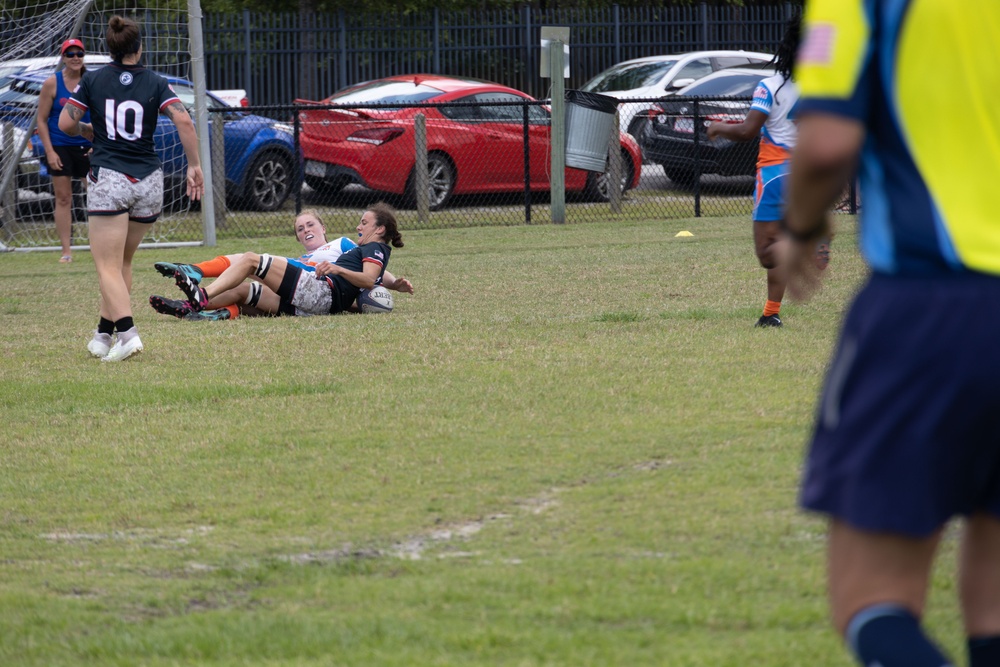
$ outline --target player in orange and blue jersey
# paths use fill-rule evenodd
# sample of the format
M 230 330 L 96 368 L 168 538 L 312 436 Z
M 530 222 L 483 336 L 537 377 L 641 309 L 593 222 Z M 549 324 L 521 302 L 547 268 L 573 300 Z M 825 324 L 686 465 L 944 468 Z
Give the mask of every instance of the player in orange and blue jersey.
M 970 667 L 1000 666 L 1000 346 L 1000 191 L 994 182 L 1000 170 L 1000 62 L 994 49 L 1000 38 L 1000 4 L 993 0 L 810 0 L 796 74 L 801 90 L 798 142 L 793 156 L 786 220 L 789 236 L 783 261 L 792 295 L 807 296 L 819 283 L 811 258 L 812 245 L 830 229 L 827 212 L 860 160 L 860 182 L 865 204 L 860 221 L 860 248 L 873 273 L 850 306 L 820 400 L 801 490 L 801 505 L 828 516 L 828 583 L 833 622 L 862 665 L 937 667 L 953 664 L 927 636 L 921 622 L 935 555 L 948 522 L 963 516 L 958 583 Z
M 742 123 L 713 122 L 707 129 L 708 139 L 721 137 L 736 141 L 750 141 L 760 135 L 756 177 L 755 200 L 752 216 L 755 252 L 760 264 L 767 272 L 767 298 L 762 315 L 755 325 L 759 327 L 781 327 L 782 323 L 779 313 L 785 290 L 784 278 L 777 268 L 776 242 L 781 238 L 781 224 L 783 197 L 791 152 L 796 140 L 795 112 L 798 99 L 798 89 L 792 78 L 792 70 L 799 39 L 800 18 L 797 14 L 790 22 L 775 57 L 774 64 L 777 74 L 762 80 L 755 89 L 750 109 Z

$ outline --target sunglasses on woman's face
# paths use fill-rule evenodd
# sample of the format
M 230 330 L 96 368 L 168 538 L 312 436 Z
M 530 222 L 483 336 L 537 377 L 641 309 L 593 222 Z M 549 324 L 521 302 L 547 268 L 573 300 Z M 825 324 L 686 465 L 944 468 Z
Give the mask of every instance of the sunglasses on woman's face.
M 82 52 L 65 52 L 63 55 L 68 58 L 82 58 L 84 57 L 84 53 Z

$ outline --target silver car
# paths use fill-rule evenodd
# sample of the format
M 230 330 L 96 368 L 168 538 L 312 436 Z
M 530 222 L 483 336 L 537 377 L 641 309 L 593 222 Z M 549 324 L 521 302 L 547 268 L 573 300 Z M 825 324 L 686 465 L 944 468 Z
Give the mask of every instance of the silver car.
M 624 100 L 630 99 L 659 98 L 671 94 L 703 77 L 720 70 L 737 67 L 761 66 L 772 61 L 772 54 L 739 50 L 712 50 L 670 55 L 645 57 L 622 62 L 599 74 L 584 85 L 581 90 L 588 92 L 598 93 Z M 643 124 L 648 118 L 647 111 L 654 107 L 651 103 L 625 103 L 619 105 L 620 127 L 639 139 Z

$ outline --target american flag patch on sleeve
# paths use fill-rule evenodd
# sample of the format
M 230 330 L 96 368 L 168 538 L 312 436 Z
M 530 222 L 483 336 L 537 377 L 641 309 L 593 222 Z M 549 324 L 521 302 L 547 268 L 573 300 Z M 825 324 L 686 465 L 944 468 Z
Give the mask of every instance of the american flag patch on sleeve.
M 832 62 L 835 33 L 835 27 L 828 23 L 816 23 L 808 26 L 807 33 L 797 55 L 797 65 L 828 65 Z

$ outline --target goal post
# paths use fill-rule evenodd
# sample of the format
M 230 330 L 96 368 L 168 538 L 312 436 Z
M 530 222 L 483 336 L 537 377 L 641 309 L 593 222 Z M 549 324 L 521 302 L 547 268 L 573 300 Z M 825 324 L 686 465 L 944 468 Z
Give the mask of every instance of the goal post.
M 59 48 L 64 40 L 75 37 L 85 41 L 88 67 L 98 67 L 109 61 L 104 38 L 109 18 L 117 13 L 138 21 L 142 34 L 144 66 L 173 78 L 180 98 L 191 108 L 198 132 L 200 160 L 206 181 L 205 201 L 194 207 L 185 195 L 186 159 L 170 120 L 160 119 L 171 132 L 158 131 L 156 141 L 165 176 L 163 211 L 158 221 L 151 226 L 140 247 L 215 244 L 215 232 L 208 113 L 200 0 L 157 0 L 141 0 L 139 5 L 121 0 L 8 0 L 0 5 L 0 141 L 7 137 L 14 139 L 0 150 L 0 250 L 59 250 L 54 220 L 54 197 L 40 141 L 33 133 L 42 74 L 60 66 Z M 85 206 L 85 182 L 75 180 L 71 244 L 74 249 L 90 248 Z
M 188 0 L 189 28 L 191 47 L 191 67 L 195 93 L 195 120 L 199 141 L 200 160 L 203 172 L 205 187 L 201 206 L 204 242 L 206 246 L 216 246 L 214 214 L 215 213 L 211 153 L 211 145 L 208 122 L 204 45 L 202 30 L 202 14 L 200 0 Z

